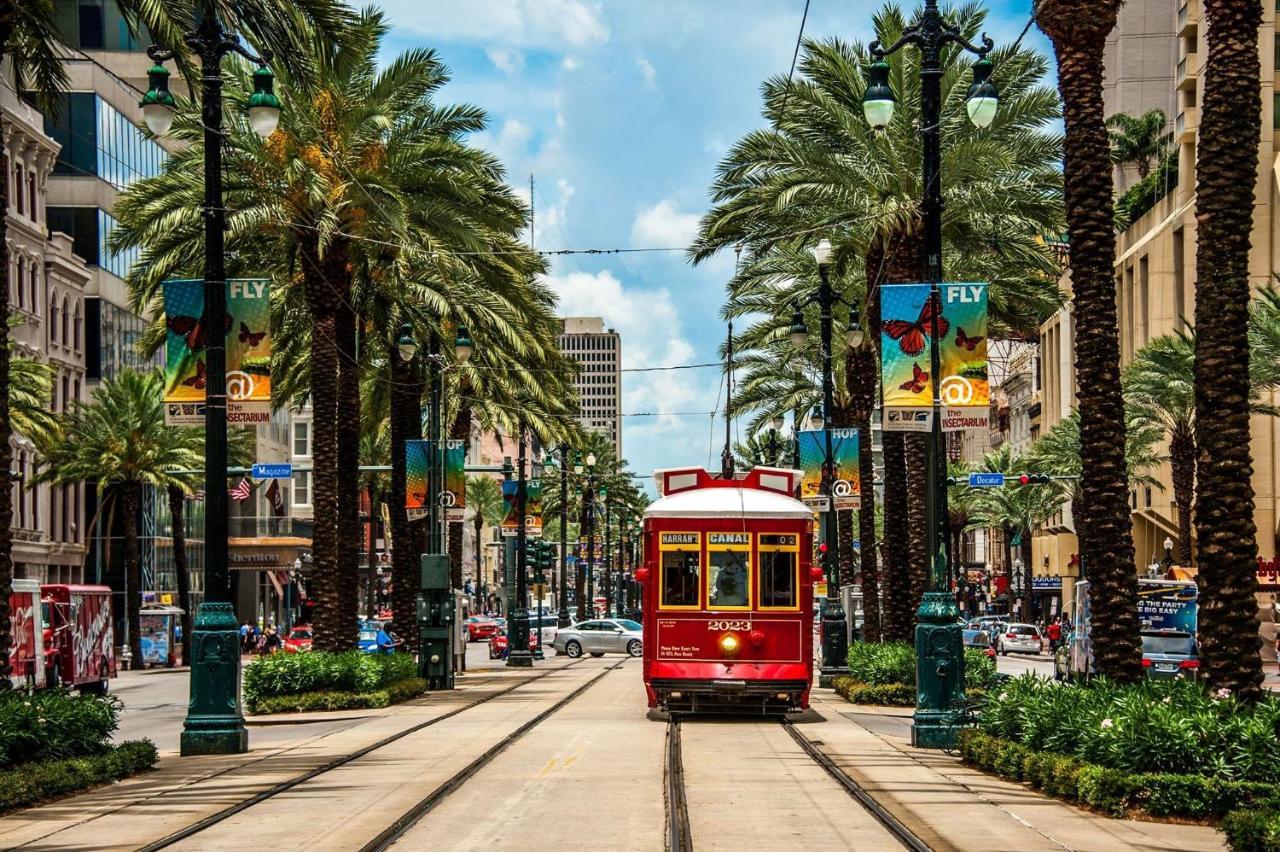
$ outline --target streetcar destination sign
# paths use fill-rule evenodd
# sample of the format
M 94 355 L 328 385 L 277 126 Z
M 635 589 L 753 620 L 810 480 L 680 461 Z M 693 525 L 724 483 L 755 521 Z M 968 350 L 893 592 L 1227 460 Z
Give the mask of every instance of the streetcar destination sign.
M 968 477 L 968 483 L 970 487 L 1002 487 L 1005 483 L 1005 478 L 1003 473 L 995 472 L 971 472 Z
M 661 540 L 661 544 L 698 544 L 698 534 L 694 533 L 662 533 Z

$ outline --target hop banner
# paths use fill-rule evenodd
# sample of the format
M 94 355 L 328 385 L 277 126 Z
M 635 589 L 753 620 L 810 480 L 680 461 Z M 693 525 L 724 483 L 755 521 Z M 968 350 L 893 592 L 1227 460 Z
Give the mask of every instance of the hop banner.
M 445 510 L 445 521 L 459 521 L 464 519 L 465 511 L 465 442 L 459 439 L 445 441 L 443 487 L 441 493 L 441 503 Z
M 406 464 L 406 509 L 409 520 L 416 520 L 427 517 L 429 513 L 429 505 L 428 500 L 429 442 L 425 440 L 407 440 L 405 444 Z
M 947 431 L 988 428 L 989 402 L 987 347 L 988 285 L 980 283 L 947 283 L 939 285 L 939 300 L 931 300 L 929 283 L 886 285 L 881 288 L 881 359 L 885 431 L 930 431 L 934 377 L 930 376 L 930 341 L 936 320 L 941 371 L 942 430 Z
M 269 282 L 265 279 L 234 279 L 227 282 L 227 312 L 220 328 L 212 332 L 225 334 L 227 413 L 228 424 L 255 425 L 269 423 L 271 407 Z M 166 325 L 165 414 L 167 425 L 204 425 L 207 378 L 206 351 L 210 324 L 204 314 L 204 285 L 201 279 L 182 279 L 163 282 L 163 295 Z
M 833 486 L 836 510 L 856 509 L 860 507 L 859 435 L 856 429 L 832 429 L 831 434 L 836 479 Z M 801 485 L 801 497 L 804 502 L 819 511 L 827 511 L 827 498 L 822 493 L 822 470 L 826 452 L 825 429 L 799 432 L 801 470 L 803 474 Z

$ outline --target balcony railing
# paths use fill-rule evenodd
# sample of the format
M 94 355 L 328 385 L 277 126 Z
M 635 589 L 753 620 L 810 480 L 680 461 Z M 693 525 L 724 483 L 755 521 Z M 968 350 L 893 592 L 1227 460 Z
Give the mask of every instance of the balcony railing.
M 241 538 L 284 537 L 313 538 L 314 521 L 309 519 L 286 517 L 233 517 L 228 519 L 230 537 Z

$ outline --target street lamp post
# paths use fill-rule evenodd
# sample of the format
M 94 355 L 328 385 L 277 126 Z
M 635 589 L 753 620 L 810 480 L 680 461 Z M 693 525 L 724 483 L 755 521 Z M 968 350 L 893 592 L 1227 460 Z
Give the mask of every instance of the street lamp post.
M 618 571 L 611 592 L 616 602 L 614 609 L 617 618 L 626 618 L 625 601 L 625 592 L 628 575 L 627 542 L 628 516 L 624 506 L 619 512 L 618 537 Z
M 567 577 L 567 546 L 568 488 L 569 447 L 568 443 L 561 443 L 558 448 L 560 453 L 560 484 L 561 488 L 560 513 L 559 596 L 558 628 L 568 628 L 571 624 L 571 618 L 568 606 Z
M 995 118 L 999 97 L 990 79 L 993 67 L 987 56 L 994 43 L 984 34 L 981 47 L 970 44 L 956 27 L 946 23 L 935 0 L 926 0 L 919 22 L 905 31 L 897 42 L 884 49 L 877 40 L 869 46 L 876 60 L 870 67 L 863 102 L 865 118 L 876 131 L 885 128 L 893 118 L 895 97 L 888 83 L 889 66 L 885 58 L 908 44 L 920 50 L 922 167 L 923 266 L 935 310 L 929 336 L 932 385 L 932 422 L 926 457 L 926 548 L 929 555 L 928 587 L 918 608 L 915 635 L 917 662 L 917 706 L 912 725 L 912 744 L 919 747 L 954 747 L 959 729 L 955 724 L 955 708 L 964 697 L 964 664 L 961 632 L 955 598 L 945 586 L 948 557 L 946 472 L 941 430 L 940 363 L 937 318 L 941 312 L 942 250 L 942 215 L 940 135 L 941 111 L 942 48 L 951 43 L 979 57 L 973 66 L 973 81 L 967 93 L 966 110 L 972 123 L 982 129 Z
M 604 562 L 604 578 L 605 618 L 612 617 L 612 553 L 611 530 L 611 504 L 608 498 L 608 488 L 602 487 L 599 493 L 604 506 L 604 548 L 603 552 Z
M 508 618 L 510 626 L 507 667 L 532 667 L 533 659 L 529 643 L 530 628 L 528 610 L 526 503 L 526 453 L 525 424 L 521 419 L 518 424 L 518 438 L 519 444 L 516 501 L 516 509 L 518 514 L 516 552 L 516 591 L 514 605 L 509 608 Z
M 249 745 L 240 702 L 240 663 L 238 625 L 231 599 L 228 564 L 227 419 L 225 336 L 216 332 L 205 334 L 206 401 L 205 406 L 206 449 L 205 454 L 205 600 L 200 604 L 189 642 L 193 650 L 188 710 L 180 743 L 181 755 L 243 753 Z M 253 130 L 265 139 L 273 133 L 279 121 L 280 102 L 272 90 L 274 77 L 266 67 L 271 55 L 257 56 L 242 46 L 237 35 L 226 32 L 217 16 L 206 10 L 192 30 L 184 34 L 184 42 L 201 61 L 201 97 L 204 138 L 204 327 L 219 328 L 226 313 L 225 248 L 226 218 L 222 195 L 223 104 L 221 62 L 223 57 L 234 52 L 259 65 L 253 76 L 255 90 L 248 103 L 248 117 Z M 153 44 L 147 51 L 154 64 L 148 71 L 149 87 L 140 104 L 148 128 L 157 136 L 164 136 L 172 126 L 176 103 L 168 87 L 169 74 L 162 64 L 175 54 Z
M 579 618 L 594 618 L 594 571 L 595 565 L 594 554 L 595 508 L 594 502 L 595 494 L 595 468 L 596 458 L 594 453 L 588 453 L 586 460 L 587 477 L 583 497 L 583 506 L 586 543 L 586 581 L 585 602 L 579 602 Z

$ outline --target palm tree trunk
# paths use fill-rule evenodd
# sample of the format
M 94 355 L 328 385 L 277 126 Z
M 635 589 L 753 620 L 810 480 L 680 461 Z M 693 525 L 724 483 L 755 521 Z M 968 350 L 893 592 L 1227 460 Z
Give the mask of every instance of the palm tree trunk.
M 487 599 L 482 594 L 486 589 L 483 575 L 482 542 L 484 519 L 480 512 L 476 511 L 474 522 L 474 546 L 475 586 L 476 594 L 479 600 L 482 613 L 487 611 L 488 605 Z
M 884 574 L 882 592 L 884 598 L 883 611 L 883 634 L 886 641 L 910 641 L 912 634 L 912 615 L 914 611 L 911 598 L 911 583 L 907 550 L 908 532 L 908 506 L 906 488 L 905 453 L 904 434 L 897 432 L 883 432 L 882 436 L 885 486 L 884 491 L 884 541 L 882 551 Z
M 188 656 L 186 649 L 190 647 L 192 633 L 193 611 L 191 603 L 190 586 L 185 536 L 185 496 L 181 488 L 170 484 L 167 488 L 167 495 L 171 518 L 171 534 L 178 600 L 178 605 L 182 612 L 180 619 L 183 642 L 183 661 L 187 662 Z
M 1125 460 L 1125 419 L 1121 394 L 1114 272 L 1115 244 L 1112 173 L 1102 94 L 1104 44 L 1116 21 L 1120 0 L 1045 0 L 1040 6 L 1038 24 L 1054 43 L 1065 123 L 1064 160 L 1064 196 L 1068 225 L 1070 266 L 1075 307 L 1076 365 L 1079 386 L 1087 391 L 1080 395 L 1082 476 L 1082 500 L 1077 517 L 1082 558 L 1090 578 L 1093 647 L 1099 672 L 1119 682 L 1136 682 L 1142 677 L 1137 610 L 1137 586 Z
M 5 213 L 8 196 L 9 158 L 0 145 L 0 600 L 4 605 L 0 606 L 0 692 L 10 687 L 10 649 L 12 645 L 12 625 L 7 601 L 12 593 L 13 568 L 12 553 L 12 457 L 9 403 L 9 370 L 10 358 L 8 321 L 9 315 L 9 254 L 7 244 L 7 217 Z M 8 14 L 0 16 L 0 64 L 12 33 L 12 17 L 14 13 L 11 9 Z M 0 139 L 4 138 L 3 120 L 0 115 Z
M 877 383 L 875 351 L 864 346 L 847 348 L 845 372 L 853 418 L 859 433 L 859 469 L 861 488 L 861 506 L 858 512 L 860 548 L 860 569 L 863 600 L 863 640 L 870 642 L 879 642 L 881 638 L 880 589 L 880 577 L 876 546 L 873 435 L 871 426 Z
M 929 437 L 923 434 L 907 433 L 904 441 L 906 470 L 908 541 L 907 555 L 911 613 L 916 612 L 927 586 L 927 508 L 925 499 L 916 499 L 926 494 L 926 465 L 916 461 L 925 459 Z
M 125 481 L 121 486 L 124 514 L 124 559 L 128 590 L 125 602 L 126 616 L 130 633 L 131 669 L 143 668 L 140 628 L 141 578 L 141 563 L 138 530 L 141 512 L 142 484 L 135 481 Z
M 350 626 L 350 647 L 354 647 L 358 622 L 360 525 L 359 516 L 359 445 L 361 432 L 359 357 L 357 339 L 358 316 L 347 304 L 340 305 L 337 321 L 339 416 L 336 417 L 338 446 L 336 476 L 337 502 L 338 561 L 340 582 L 338 602 L 341 624 Z
M 1178 534 L 1178 560 L 1180 565 L 1187 567 L 1193 564 L 1192 530 L 1193 504 L 1195 497 L 1196 461 L 1196 446 L 1194 432 L 1180 429 L 1170 433 L 1169 452 L 1174 498 L 1177 508 Z
M 378 584 L 377 569 L 377 559 L 375 551 L 376 537 L 374 533 L 378 515 L 377 509 L 376 478 L 369 480 L 366 489 L 369 506 L 369 531 L 367 553 L 367 566 L 368 582 L 364 609 L 368 618 L 375 618 L 377 614 L 377 588 Z
M 1205 0 L 1208 50 L 1196 175 L 1197 256 L 1195 386 L 1196 428 L 1199 462 L 1195 518 L 1201 591 L 1199 630 L 1202 663 L 1212 689 L 1228 688 L 1244 701 L 1257 701 L 1263 694 L 1256 597 L 1257 530 L 1254 522 L 1249 407 L 1249 350 L 1247 334 L 1250 295 L 1249 266 L 1261 121 L 1258 38 L 1262 10 L 1258 0 Z
M 415 620 L 416 598 L 420 583 L 419 556 L 423 551 L 417 544 L 408 519 L 405 505 L 407 485 L 405 442 L 421 437 L 421 400 L 420 369 L 417 364 L 401 361 L 395 341 L 389 340 L 388 356 L 391 366 L 390 415 L 391 495 L 389 506 L 392 540 L 392 585 L 391 606 L 393 614 L 393 628 L 408 650 L 414 650 L 419 646 Z
M 338 384 L 339 293 L 346 292 L 347 273 L 341 252 L 332 247 L 324 258 L 320 258 L 315 245 L 303 247 L 310 255 L 305 264 L 304 282 L 313 323 L 311 342 L 311 395 L 313 414 L 313 599 L 315 603 L 313 622 L 314 640 L 315 650 L 344 651 L 354 646 L 356 623 L 344 617 L 342 580 L 338 534 Z

